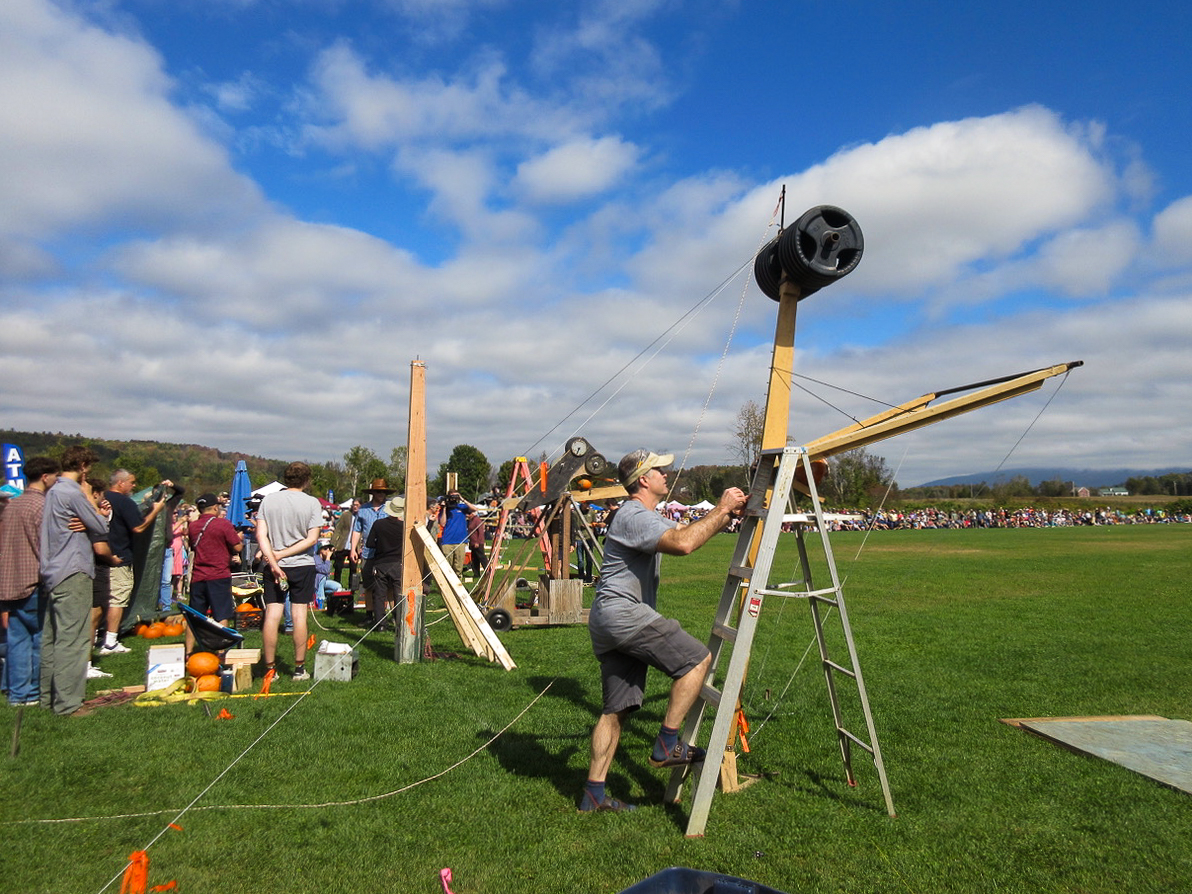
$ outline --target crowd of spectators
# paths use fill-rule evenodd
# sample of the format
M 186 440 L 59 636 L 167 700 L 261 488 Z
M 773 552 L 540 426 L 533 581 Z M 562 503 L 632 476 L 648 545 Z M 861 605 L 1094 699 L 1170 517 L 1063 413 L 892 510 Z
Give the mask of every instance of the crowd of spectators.
M 1004 528 L 1042 528 L 1084 526 L 1187 523 L 1192 523 L 1192 515 L 1185 513 L 1170 513 L 1160 508 L 1143 508 L 1130 513 L 1102 506 L 1079 511 L 1063 508 L 1052 509 L 1027 506 L 1018 508 L 947 510 L 930 507 L 904 510 L 869 509 L 857 511 L 857 520 L 844 519 L 835 523 L 837 530 L 870 530 Z

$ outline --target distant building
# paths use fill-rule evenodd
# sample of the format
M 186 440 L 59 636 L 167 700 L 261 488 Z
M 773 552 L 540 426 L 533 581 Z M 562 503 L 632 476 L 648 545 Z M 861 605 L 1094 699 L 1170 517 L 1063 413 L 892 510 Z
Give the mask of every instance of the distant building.
M 1129 496 L 1129 491 L 1123 487 L 1105 487 L 1100 489 L 1100 495 L 1105 496 Z
M 1087 498 L 1091 496 L 1090 488 L 1082 486 L 1076 489 L 1076 496 L 1080 498 Z

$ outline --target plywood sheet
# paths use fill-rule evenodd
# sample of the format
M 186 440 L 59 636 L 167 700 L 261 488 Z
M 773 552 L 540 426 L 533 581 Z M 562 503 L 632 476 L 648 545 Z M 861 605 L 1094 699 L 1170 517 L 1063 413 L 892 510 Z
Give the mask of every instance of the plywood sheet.
M 1013 724 L 1065 747 L 1113 762 L 1176 789 L 1192 793 L 1192 722 L 1150 716 L 1146 717 L 1076 718 L 1036 718 L 1014 720 Z

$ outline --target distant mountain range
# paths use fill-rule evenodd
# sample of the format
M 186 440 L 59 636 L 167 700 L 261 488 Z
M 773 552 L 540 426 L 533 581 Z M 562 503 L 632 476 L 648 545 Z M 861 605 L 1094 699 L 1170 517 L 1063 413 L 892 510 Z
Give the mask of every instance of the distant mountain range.
M 923 487 L 986 483 L 991 486 L 1000 482 L 1007 482 L 1019 476 L 1027 478 L 1032 486 L 1038 486 L 1041 482 L 1059 480 L 1073 483 L 1078 487 L 1100 488 L 1124 485 L 1128 478 L 1157 477 L 1167 474 L 1182 474 L 1192 471 L 1189 467 L 1175 467 L 1153 470 L 1146 470 L 1119 468 L 1090 470 L 1055 467 L 1030 467 L 974 473 L 938 479 L 916 486 Z

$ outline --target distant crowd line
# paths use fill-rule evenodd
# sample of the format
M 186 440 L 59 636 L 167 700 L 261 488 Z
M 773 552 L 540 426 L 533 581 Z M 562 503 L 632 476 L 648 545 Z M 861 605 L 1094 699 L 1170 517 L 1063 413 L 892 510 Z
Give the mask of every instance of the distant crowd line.
M 951 511 L 932 508 L 905 511 L 891 510 L 864 510 L 857 512 L 858 520 L 843 520 L 836 523 L 835 530 L 871 530 L 1006 528 L 1043 528 L 1085 526 L 1155 524 L 1192 523 L 1192 515 L 1185 513 L 1170 513 L 1160 508 L 1147 508 L 1128 513 L 1107 507 L 1076 511 L 1065 509 L 1045 509 L 1033 507 L 1023 507 L 1016 509 L 1002 509 Z

